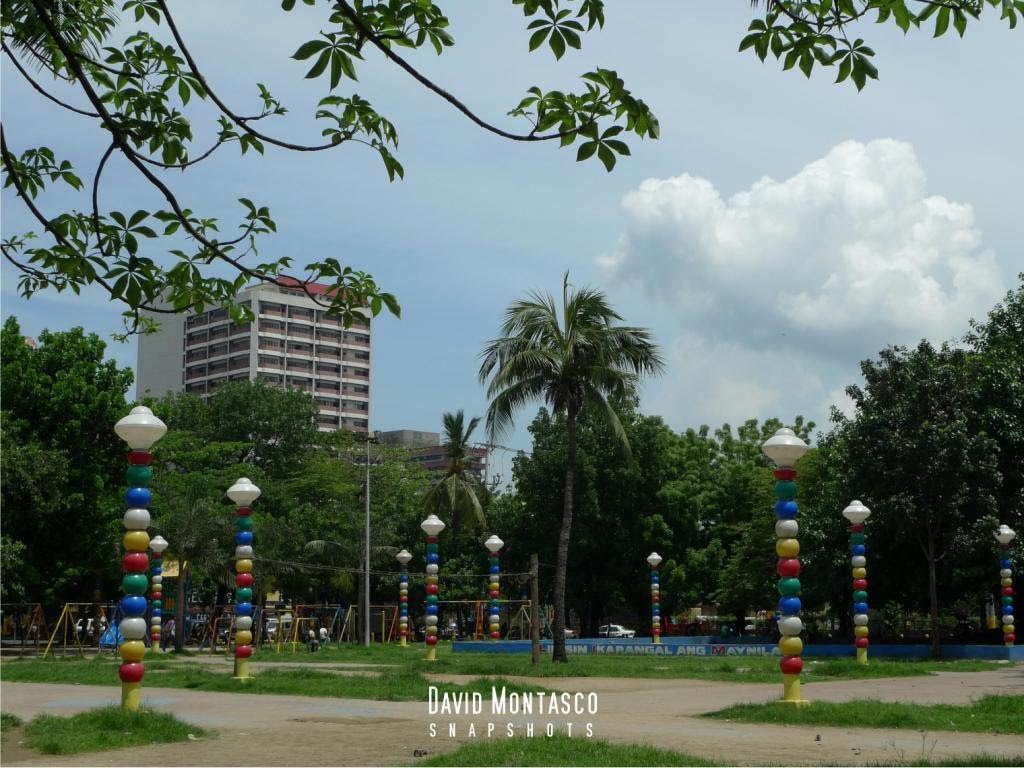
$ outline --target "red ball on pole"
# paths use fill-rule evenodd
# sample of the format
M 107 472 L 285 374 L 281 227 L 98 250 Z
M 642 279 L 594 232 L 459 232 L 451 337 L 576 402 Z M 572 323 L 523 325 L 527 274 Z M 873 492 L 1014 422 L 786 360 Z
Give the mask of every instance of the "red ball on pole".
M 1013 591 L 1013 587 L 1006 587 L 1002 588 L 1002 595 L 1005 596 L 1013 596 L 1014 592 Z
M 780 576 L 787 577 L 795 577 L 799 575 L 801 567 L 800 559 L 796 558 L 785 558 L 778 561 L 777 567 L 777 571 Z
M 783 674 L 800 674 L 803 666 L 802 657 L 798 656 L 786 656 L 781 659 L 780 664 L 780 668 Z
M 137 662 L 122 664 L 119 668 L 119 674 L 120 680 L 124 683 L 138 683 L 142 681 L 144 674 L 144 664 Z
M 235 649 L 235 656 L 238 658 L 249 658 L 252 654 L 253 650 L 252 646 L 248 645 L 238 645 Z
M 1003 636 L 1003 640 L 1005 644 L 1015 644 L 1015 634 L 1007 634 Z
M 866 590 L 868 587 L 868 583 L 866 579 L 855 579 L 853 582 L 853 590 Z
M 428 584 L 426 587 L 426 594 L 433 595 L 438 594 L 438 585 L 434 584 Z
M 128 552 L 122 559 L 123 570 L 130 573 L 142 573 L 147 570 L 149 563 L 149 557 L 143 552 Z
M 855 643 L 856 648 L 867 648 L 869 644 L 869 639 L 865 637 L 861 638 L 856 638 Z
M 251 587 L 253 583 L 253 573 L 242 573 L 236 575 L 235 582 L 237 587 L 243 587 L 241 588 Z

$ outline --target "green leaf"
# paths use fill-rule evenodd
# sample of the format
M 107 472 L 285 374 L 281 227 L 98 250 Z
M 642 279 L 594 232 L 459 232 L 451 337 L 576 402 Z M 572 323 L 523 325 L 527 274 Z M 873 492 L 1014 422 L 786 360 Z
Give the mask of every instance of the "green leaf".
M 598 142 L 592 141 L 580 145 L 577 154 L 577 162 L 583 161 L 589 159 L 596 151 L 598 147 Z
M 550 27 L 544 27 L 533 34 L 530 39 L 529 44 L 529 50 L 533 51 L 542 45 L 551 29 Z
M 298 50 L 292 55 L 292 59 L 303 60 L 308 59 L 314 54 L 329 46 L 328 42 L 324 40 L 312 40 L 300 46 Z
M 808 52 L 806 51 L 801 54 L 799 61 L 799 69 L 809 78 L 811 74 L 814 62 L 814 57 Z
M 616 162 L 615 154 L 604 144 L 600 144 L 598 148 L 598 157 L 605 167 L 609 173 L 614 167 Z
M 943 6 L 937 13 L 935 29 L 933 37 L 936 38 L 942 36 L 947 31 L 950 20 L 950 8 L 947 6 Z
M 558 29 L 553 29 L 550 36 L 549 45 L 557 60 L 559 59 L 564 55 L 566 48 L 565 40 Z

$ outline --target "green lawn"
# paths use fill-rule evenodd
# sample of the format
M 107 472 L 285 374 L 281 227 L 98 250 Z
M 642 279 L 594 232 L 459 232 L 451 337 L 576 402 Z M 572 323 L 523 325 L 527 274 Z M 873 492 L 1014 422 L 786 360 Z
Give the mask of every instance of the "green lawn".
M 108 707 L 64 717 L 41 715 L 34 718 L 25 728 L 26 745 L 45 754 L 70 754 L 186 740 L 191 736 L 198 739 L 209 734 L 205 730 L 167 714 L 149 711 L 125 712 L 119 707 Z
M 428 666 L 430 672 L 459 674 L 546 677 L 615 677 L 703 679 L 730 682 L 779 682 L 778 657 L 751 657 L 628 656 L 588 655 L 574 656 L 565 664 L 553 664 L 546 653 L 537 667 L 532 666 L 529 654 L 454 653 L 448 643 L 439 644 L 439 661 Z M 923 675 L 938 671 L 974 671 L 1000 669 L 997 662 L 966 660 L 937 661 L 874 659 L 867 665 L 858 664 L 854 658 L 812 660 L 806 660 L 802 681 L 806 683 L 827 680 Z M 316 653 L 284 650 L 279 654 L 270 647 L 260 651 L 257 657 L 260 662 L 294 662 L 366 664 L 385 664 L 426 670 L 422 646 L 406 647 L 373 645 L 369 648 L 347 644 L 332 646 Z
M 889 703 L 872 700 L 858 700 L 839 703 L 815 702 L 805 707 L 784 706 L 778 703 L 738 705 L 704 715 L 712 718 L 746 722 L 853 727 L 1012 733 L 1024 734 L 1024 696 L 986 695 L 968 705 L 932 705 Z
M 409 667 L 388 668 L 375 675 L 360 674 L 343 675 L 324 670 L 286 668 L 256 671 L 250 680 L 244 683 L 231 679 L 231 671 L 222 671 L 192 662 L 161 659 L 146 662 L 146 675 L 143 682 L 144 687 L 182 688 L 205 691 L 298 695 L 402 701 L 426 701 L 429 682 L 419 670 Z M 19 682 L 118 685 L 117 663 L 108 657 L 98 659 L 20 660 L 4 662 L 1 670 L 4 681 Z M 490 694 L 491 685 L 506 686 L 509 691 L 542 691 L 540 687 L 515 683 L 487 676 L 465 685 L 443 683 L 435 685 L 443 692 L 478 692 Z
M 427 758 L 418 764 L 425 766 L 709 766 L 714 764 L 683 753 L 641 745 L 620 745 L 598 740 L 556 734 L 550 738 L 545 736 L 506 738 L 465 744 L 456 751 Z

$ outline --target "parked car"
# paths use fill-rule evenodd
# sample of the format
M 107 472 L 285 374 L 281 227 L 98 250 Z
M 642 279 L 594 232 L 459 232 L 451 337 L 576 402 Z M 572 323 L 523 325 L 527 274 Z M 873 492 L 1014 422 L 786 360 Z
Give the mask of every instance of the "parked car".
M 575 629 L 569 628 L 565 628 L 564 632 L 566 639 L 579 639 L 579 633 Z
M 599 626 L 598 637 L 617 638 L 634 638 L 636 634 L 635 630 L 625 628 L 621 625 L 613 624 Z

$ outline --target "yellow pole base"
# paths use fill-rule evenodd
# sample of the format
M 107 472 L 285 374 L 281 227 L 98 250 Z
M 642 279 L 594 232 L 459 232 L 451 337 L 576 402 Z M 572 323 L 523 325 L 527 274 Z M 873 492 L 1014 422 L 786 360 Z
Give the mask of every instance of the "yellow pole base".
M 798 706 L 807 706 L 809 702 L 800 698 L 800 676 L 793 674 L 783 674 L 784 692 L 784 696 L 778 703 L 792 704 Z
M 433 662 L 437 660 L 437 650 L 436 646 L 427 646 L 427 651 L 425 659 L 427 661 Z
M 652 639 L 653 644 L 661 644 L 661 636 L 659 635 L 654 635 Z
M 405 636 L 401 636 L 403 637 L 400 637 L 400 646 L 403 647 L 407 647 L 408 643 L 407 644 L 407 639 Z
M 245 680 L 250 678 L 249 671 L 249 659 L 245 658 L 235 657 L 234 664 L 234 674 L 232 679 Z
M 124 711 L 138 711 L 140 707 L 141 697 L 141 683 L 122 683 L 121 698 L 121 706 Z
M 856 658 L 858 663 L 867 665 L 868 661 L 868 648 L 861 648 L 857 647 L 856 650 Z

